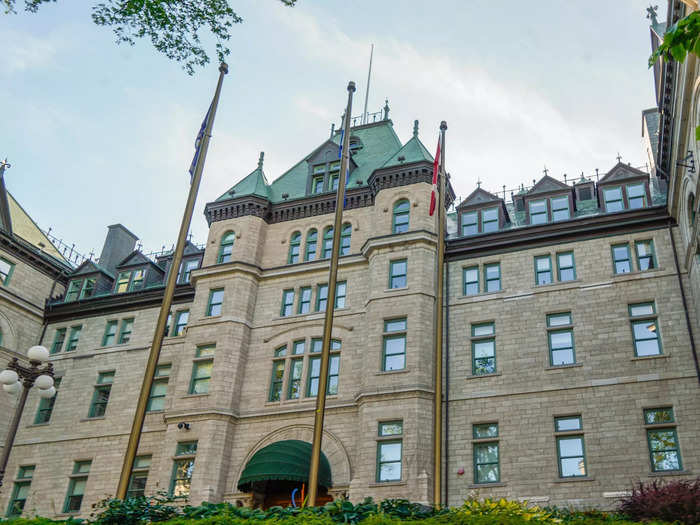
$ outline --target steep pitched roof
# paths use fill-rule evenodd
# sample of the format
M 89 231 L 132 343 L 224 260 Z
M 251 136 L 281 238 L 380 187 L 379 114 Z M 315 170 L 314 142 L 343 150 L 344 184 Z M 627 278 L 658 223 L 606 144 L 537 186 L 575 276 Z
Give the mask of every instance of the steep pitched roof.
M 649 174 L 618 161 L 619 162 L 600 179 L 599 184 L 609 183 L 624 180 L 643 177 L 647 177 Z
M 163 269 L 157 265 L 151 260 L 144 255 L 138 250 L 135 250 L 122 260 L 116 267 L 119 270 L 125 268 L 134 266 L 149 265 L 155 268 L 162 273 Z
M 257 168 L 245 177 L 217 199 L 219 201 L 250 195 L 258 196 L 269 200 L 269 186 L 263 170 L 262 161 L 265 153 L 261 153 Z
M 46 254 L 56 259 L 63 264 L 67 264 L 68 262 L 57 248 L 53 244 L 34 221 L 14 198 L 11 193 L 6 192 L 8 204 L 9 214 L 11 218 L 12 228 L 12 233 L 18 236 Z
M 460 209 L 474 205 L 486 203 L 491 202 L 502 202 L 503 200 L 495 195 L 479 187 L 476 189 L 459 204 L 458 209 Z
M 82 264 L 77 267 L 69 276 L 74 277 L 96 273 L 102 273 L 114 280 L 114 275 L 109 271 L 90 260 L 85 260 Z
M 432 162 L 435 160 L 425 147 L 416 134 L 408 141 L 388 160 L 384 163 L 382 167 L 388 167 L 422 161 Z
M 571 187 L 553 178 L 548 175 L 544 175 L 527 193 L 528 196 L 537 194 L 550 192 L 559 190 L 564 191 L 571 191 Z

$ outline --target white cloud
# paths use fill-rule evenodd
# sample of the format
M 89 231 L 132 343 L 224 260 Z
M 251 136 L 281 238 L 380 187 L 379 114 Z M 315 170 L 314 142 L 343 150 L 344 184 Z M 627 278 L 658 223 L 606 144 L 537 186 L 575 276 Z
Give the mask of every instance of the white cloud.
M 2 56 L 0 74 L 7 75 L 17 72 L 21 72 L 51 65 L 56 55 L 65 43 L 62 37 L 55 34 L 48 35 L 44 38 L 40 38 L 10 29 L 6 29 L 0 32 L 0 49 L 2 49 Z

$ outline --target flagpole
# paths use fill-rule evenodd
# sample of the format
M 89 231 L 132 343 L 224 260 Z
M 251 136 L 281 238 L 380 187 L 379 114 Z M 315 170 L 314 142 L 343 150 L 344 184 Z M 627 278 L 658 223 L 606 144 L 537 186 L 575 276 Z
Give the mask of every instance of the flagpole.
M 145 372 L 123 463 L 116 495 L 117 499 L 125 499 L 134 462 L 138 448 L 144 422 L 148 398 L 152 387 L 153 379 L 160 353 L 166 325 L 173 297 L 178 274 L 191 221 L 205 161 L 224 76 L 228 71 L 228 66 L 222 62 L 219 68 L 220 73 L 211 109 L 211 114 L 208 120 L 202 140 L 194 174 L 191 181 L 189 193 L 179 232 L 178 238 L 169 273 Z
M 443 420 L 442 409 L 443 347 L 442 349 L 443 327 L 444 252 L 445 244 L 445 205 L 446 175 L 444 166 L 445 152 L 445 132 L 447 128 L 446 122 L 442 121 L 440 127 L 440 186 L 438 198 L 438 235 L 437 258 L 437 278 L 435 333 L 435 371 L 434 426 L 434 474 L 433 501 L 435 506 L 440 506 L 442 502 L 442 424 Z
M 350 123 L 352 107 L 352 98 L 355 91 L 355 83 L 351 81 L 348 85 L 348 99 L 343 130 L 341 150 L 341 169 L 336 197 L 336 205 L 327 299 L 322 346 L 321 363 L 314 424 L 311 459 L 309 471 L 309 506 L 316 506 L 322 435 L 324 422 L 332 329 L 335 304 L 338 262 L 340 247 L 343 206 L 344 208 L 345 183 L 349 166 L 349 153 Z

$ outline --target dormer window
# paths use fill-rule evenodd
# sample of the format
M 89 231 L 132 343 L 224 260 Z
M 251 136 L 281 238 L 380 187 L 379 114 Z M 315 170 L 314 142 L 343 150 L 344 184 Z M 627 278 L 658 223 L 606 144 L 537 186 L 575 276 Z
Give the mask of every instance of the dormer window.
M 612 188 L 604 188 L 603 192 L 605 204 L 605 212 L 615 212 L 624 210 L 624 205 L 621 187 L 614 187 Z
M 481 211 L 482 215 L 482 232 L 487 233 L 494 232 L 499 230 L 499 225 L 498 208 L 493 208 L 485 209 Z
M 314 194 L 321 193 L 323 192 L 324 184 L 325 169 L 325 165 L 318 165 L 313 167 L 313 175 L 311 192 Z
M 338 187 L 338 183 L 340 175 L 340 160 L 336 160 L 328 163 L 313 165 L 312 172 L 311 186 L 310 190 L 312 194 L 317 194 L 322 193 L 325 191 L 336 191 Z
M 181 265 L 180 270 L 178 278 L 178 284 L 185 284 L 190 282 L 190 275 L 192 271 L 199 268 L 199 259 L 191 259 L 184 261 Z
M 130 271 L 123 271 L 118 274 L 117 282 L 115 288 L 115 293 L 124 293 L 142 289 L 144 284 L 145 270 L 141 269 Z
M 552 220 L 556 222 L 557 221 L 566 220 L 570 218 L 569 200 L 568 196 L 562 196 L 558 197 L 554 197 L 550 199 L 551 206 L 552 212 Z
M 628 204 L 630 209 L 636 209 L 645 207 L 645 186 L 642 182 L 638 184 L 626 185 Z
M 530 200 L 529 205 L 530 223 L 532 225 L 541 224 L 545 224 L 548 222 L 547 211 L 547 207 L 546 200 L 542 199 L 543 200 L 531 201 Z
M 478 233 L 478 216 L 477 212 L 462 213 L 462 236 L 467 236 L 474 235 Z
M 89 278 L 85 279 L 76 279 L 71 281 L 67 290 L 64 302 L 70 302 L 91 297 L 94 292 L 96 280 L 95 278 Z
M 354 137 L 350 137 L 349 147 L 351 154 L 353 154 L 363 148 L 363 145 L 359 138 Z

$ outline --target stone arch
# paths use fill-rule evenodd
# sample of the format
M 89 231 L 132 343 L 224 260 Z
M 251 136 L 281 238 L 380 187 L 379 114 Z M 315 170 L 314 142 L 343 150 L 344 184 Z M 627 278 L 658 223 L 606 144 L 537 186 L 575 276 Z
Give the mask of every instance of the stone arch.
M 339 487 L 348 486 L 352 477 L 352 466 L 346 449 L 339 438 L 329 431 L 323 430 L 322 450 L 330 464 L 333 487 Z M 313 438 L 313 425 L 295 424 L 280 428 L 268 434 L 261 439 L 252 447 L 239 467 L 233 485 L 233 490 L 237 493 L 237 484 L 246 466 L 255 453 L 266 446 L 278 441 L 289 440 L 299 440 L 311 443 Z
M 323 321 L 319 321 L 304 325 L 293 327 L 280 331 L 269 337 L 263 339 L 263 342 L 275 347 L 290 339 L 302 338 L 311 336 L 311 330 L 318 329 L 319 334 L 323 334 Z M 347 336 L 347 332 L 352 331 L 355 327 L 342 324 L 334 320 L 333 327 L 333 336 L 342 340 Z M 339 330 L 344 335 L 338 335 Z M 301 334 L 299 336 L 293 335 L 297 333 Z
M 2 334 L 2 342 L 0 346 L 13 350 L 18 351 L 16 344 L 16 339 L 17 335 L 12 324 L 5 314 L 0 311 L 0 331 Z

